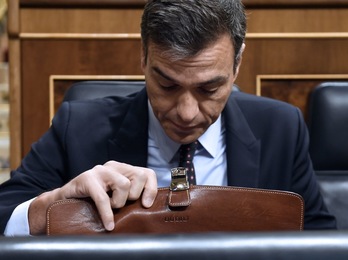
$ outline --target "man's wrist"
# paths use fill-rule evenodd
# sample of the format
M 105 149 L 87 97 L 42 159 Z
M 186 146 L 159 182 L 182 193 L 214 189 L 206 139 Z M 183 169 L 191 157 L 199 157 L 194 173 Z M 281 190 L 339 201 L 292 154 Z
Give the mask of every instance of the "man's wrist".
M 34 198 L 22 203 L 16 207 L 7 223 L 4 233 L 5 236 L 29 236 L 30 234 L 28 220 L 28 209 L 31 203 L 35 198 Z
M 30 235 L 42 235 L 46 233 L 46 213 L 49 206 L 49 205 L 55 201 L 59 200 L 59 188 L 54 190 L 44 193 L 40 195 L 34 200 L 32 202 L 29 207 L 28 214 L 28 220 L 30 232 Z

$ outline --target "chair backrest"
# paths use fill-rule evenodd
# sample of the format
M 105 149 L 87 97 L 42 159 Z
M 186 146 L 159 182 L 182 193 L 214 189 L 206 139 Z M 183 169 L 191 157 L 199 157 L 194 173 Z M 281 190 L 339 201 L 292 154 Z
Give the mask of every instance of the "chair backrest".
M 84 81 L 78 82 L 72 85 L 66 92 L 64 96 L 64 101 L 89 99 L 100 98 L 108 96 L 126 96 L 134 93 L 139 91 L 145 87 L 145 81 L 110 81 L 103 80 L 99 81 Z
M 310 97 L 309 109 L 309 120 L 308 125 L 311 139 L 310 148 L 311 156 L 316 170 L 348 170 L 348 82 L 328 82 L 320 84 L 317 88 L 316 87 Z
M 310 153 L 323 195 L 325 201 L 330 211 L 336 216 L 339 229 L 348 229 L 348 135 L 348 82 L 327 82 L 319 85 L 313 90 L 309 101 L 308 126 L 310 137 Z
M 126 96 L 134 93 L 139 91 L 145 87 L 145 81 L 110 81 L 104 80 L 96 81 L 83 81 L 75 83 L 67 90 L 64 96 L 64 101 L 89 99 L 100 98 L 108 96 Z M 237 85 L 233 85 L 233 91 L 240 91 L 240 89 Z

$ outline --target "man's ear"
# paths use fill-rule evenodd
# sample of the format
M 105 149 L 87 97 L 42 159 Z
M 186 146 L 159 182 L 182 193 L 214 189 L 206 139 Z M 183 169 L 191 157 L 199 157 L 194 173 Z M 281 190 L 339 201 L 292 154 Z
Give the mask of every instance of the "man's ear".
M 237 64 L 236 69 L 234 77 L 236 79 L 239 73 L 239 69 L 241 65 L 242 61 L 242 56 L 246 46 L 245 43 L 243 43 L 240 50 L 238 54 L 239 57 L 238 62 L 238 66 Z

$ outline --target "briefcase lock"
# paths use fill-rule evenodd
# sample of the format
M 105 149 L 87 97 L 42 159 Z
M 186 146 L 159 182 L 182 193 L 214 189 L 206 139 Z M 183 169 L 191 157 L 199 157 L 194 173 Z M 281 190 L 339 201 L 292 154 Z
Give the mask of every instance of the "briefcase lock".
M 170 190 L 173 191 L 179 191 L 188 190 L 189 188 L 189 184 L 185 167 L 177 167 L 171 169 L 171 181 Z

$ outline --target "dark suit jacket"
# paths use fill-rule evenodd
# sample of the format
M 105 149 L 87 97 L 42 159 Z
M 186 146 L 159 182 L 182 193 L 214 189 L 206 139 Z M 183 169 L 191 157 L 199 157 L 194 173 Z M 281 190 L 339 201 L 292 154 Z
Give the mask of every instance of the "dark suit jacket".
M 43 192 L 61 186 L 82 172 L 98 164 L 102 164 L 109 160 L 115 160 L 134 165 L 147 167 L 148 118 L 147 99 L 146 91 L 144 90 L 137 94 L 126 98 L 115 97 L 86 101 L 65 102 L 58 111 L 48 132 L 35 144 L 18 169 L 12 172 L 12 179 L 0 186 L 0 227 L 3 231 L 12 212 L 17 205 Z M 299 110 L 285 103 L 236 92 L 231 95 L 223 112 L 226 129 L 228 180 L 229 185 L 293 191 L 302 195 L 305 201 L 305 229 L 320 229 L 335 228 L 335 219 L 327 211 L 319 191 L 308 153 L 308 139 L 306 127 Z

